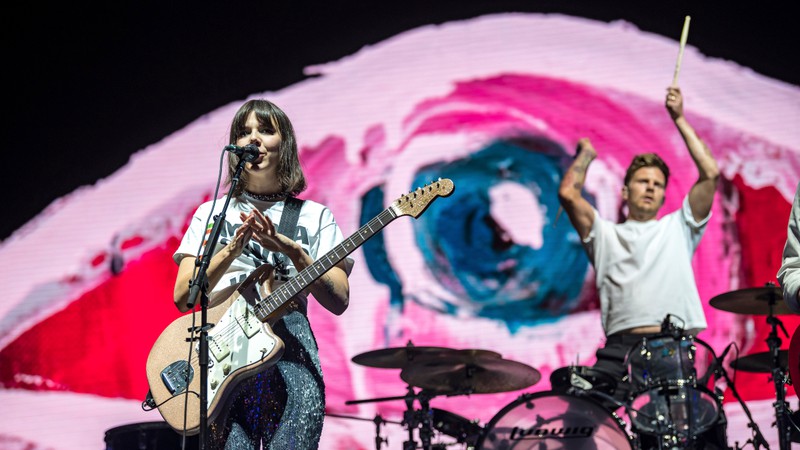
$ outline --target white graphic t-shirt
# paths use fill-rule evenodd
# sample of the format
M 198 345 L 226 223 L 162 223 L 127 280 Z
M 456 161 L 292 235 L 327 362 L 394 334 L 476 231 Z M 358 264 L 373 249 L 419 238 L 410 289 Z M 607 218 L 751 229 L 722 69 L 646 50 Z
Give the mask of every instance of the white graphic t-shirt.
M 275 273 L 277 285 L 298 274 L 290 258 L 285 255 L 268 251 L 252 238 L 240 256 L 233 262 L 209 295 L 212 305 L 217 298 L 226 298 L 231 295 L 238 285 L 257 267 L 265 263 L 269 263 L 276 267 Z M 300 211 L 294 239 L 312 259 L 316 260 L 342 242 L 343 236 L 330 210 L 323 205 L 309 200 L 305 200 Z M 210 239 L 214 218 L 221 212 L 225 199 L 218 199 L 211 214 L 212 201 L 206 202 L 198 207 L 180 244 L 173 256 L 174 261 L 179 264 L 184 257 L 202 255 L 205 249 L 200 246 L 205 244 L 205 240 Z M 284 208 L 284 202 L 264 202 L 241 197 L 231 200 L 226 213 L 219 240 L 213 253 L 220 251 L 232 238 L 235 232 L 243 224 L 239 213 L 249 214 L 253 209 L 257 208 L 274 223 L 277 230 Z M 307 299 L 302 292 L 296 298 L 302 303 L 302 310 L 306 309 Z M 347 258 L 346 263 L 348 275 L 352 266 L 352 259 Z

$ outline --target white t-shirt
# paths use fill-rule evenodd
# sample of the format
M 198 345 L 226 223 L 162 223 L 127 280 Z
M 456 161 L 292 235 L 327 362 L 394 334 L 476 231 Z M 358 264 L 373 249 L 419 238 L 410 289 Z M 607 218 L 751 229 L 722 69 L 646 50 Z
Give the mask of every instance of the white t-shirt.
M 330 210 L 323 205 L 306 199 L 301 208 L 294 239 L 313 260 L 318 259 L 343 241 L 343 236 Z M 265 263 L 269 263 L 276 267 L 276 286 L 296 275 L 297 271 L 292 262 L 288 257 L 265 250 L 257 241 L 251 239 L 244 251 L 231 265 L 209 294 L 211 303 L 218 297 L 225 298 L 231 295 L 238 285 L 257 267 Z M 240 212 L 248 214 L 256 207 L 275 224 L 277 231 L 284 207 L 284 202 L 265 202 L 240 197 L 231 201 L 226 212 L 225 221 L 214 254 L 221 250 L 230 240 L 242 223 Z M 215 205 L 213 215 L 207 229 L 205 225 L 211 211 L 212 201 L 206 202 L 198 207 L 180 244 L 173 256 L 174 261 L 179 264 L 184 257 L 202 255 L 205 250 L 200 248 L 201 239 L 210 239 L 214 217 L 220 213 L 224 204 L 224 199 L 218 199 Z M 307 297 L 302 293 L 297 296 L 304 311 L 307 304 Z M 348 275 L 353 264 L 351 258 L 346 258 Z
M 603 327 L 607 336 L 633 327 L 660 325 L 668 313 L 673 317 L 672 322 L 686 330 L 700 331 L 707 326 L 692 270 L 691 260 L 703 234 L 710 215 L 698 223 L 694 219 L 686 196 L 681 208 L 657 220 L 639 222 L 630 220 L 618 225 L 600 217 L 596 209 L 591 233 L 583 243 L 596 272 L 596 285 L 599 293 Z

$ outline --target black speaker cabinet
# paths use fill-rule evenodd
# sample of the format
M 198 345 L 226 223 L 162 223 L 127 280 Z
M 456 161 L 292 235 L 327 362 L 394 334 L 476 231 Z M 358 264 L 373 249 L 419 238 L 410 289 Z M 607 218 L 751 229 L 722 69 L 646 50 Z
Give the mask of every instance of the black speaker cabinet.
M 144 422 L 124 425 L 106 430 L 105 435 L 106 450 L 181 450 L 182 436 L 171 428 L 166 422 Z M 198 435 L 186 437 L 186 450 L 195 450 L 199 448 Z

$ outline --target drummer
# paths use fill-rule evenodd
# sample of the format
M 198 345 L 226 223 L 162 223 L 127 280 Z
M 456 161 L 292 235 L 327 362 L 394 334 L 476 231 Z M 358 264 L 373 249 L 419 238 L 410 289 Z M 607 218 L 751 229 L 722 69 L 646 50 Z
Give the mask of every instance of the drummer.
M 692 270 L 691 261 L 709 220 L 719 173 L 717 163 L 709 149 L 699 137 L 684 115 L 682 93 L 678 87 L 669 87 L 665 99 L 666 110 L 680 133 L 697 168 L 699 176 L 682 202 L 682 207 L 658 219 L 658 213 L 664 203 L 670 169 L 656 153 L 646 153 L 635 156 L 627 170 L 621 192 L 622 199 L 627 207 L 626 220 L 622 223 L 616 223 L 603 217 L 581 194 L 588 167 L 598 154 L 588 138 L 578 140 L 576 157 L 563 178 L 559 191 L 560 202 L 581 239 L 596 273 L 596 284 L 600 298 L 602 325 L 607 337 L 605 345 L 596 352 L 597 361 L 594 369 L 622 381 L 626 374 L 624 360 L 629 349 L 648 335 L 660 334 L 664 320 L 669 318 L 681 329 L 699 331 L 707 326 Z M 613 394 L 616 399 L 624 404 L 629 394 L 622 382 Z M 619 408 L 608 403 L 612 410 Z

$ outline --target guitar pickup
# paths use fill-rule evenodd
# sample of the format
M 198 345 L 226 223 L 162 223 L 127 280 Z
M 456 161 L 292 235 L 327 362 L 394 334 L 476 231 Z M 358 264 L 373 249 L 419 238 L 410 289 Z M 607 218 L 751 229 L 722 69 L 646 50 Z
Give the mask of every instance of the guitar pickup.
M 253 315 L 248 313 L 243 316 L 237 316 L 235 319 L 237 323 L 247 337 L 248 339 L 252 338 L 255 334 L 259 332 L 261 328 L 261 322 Z
M 225 345 L 221 345 L 215 338 L 209 336 L 208 341 L 208 347 L 210 352 L 214 357 L 218 361 L 220 361 L 230 354 L 230 350 L 229 346 Z

